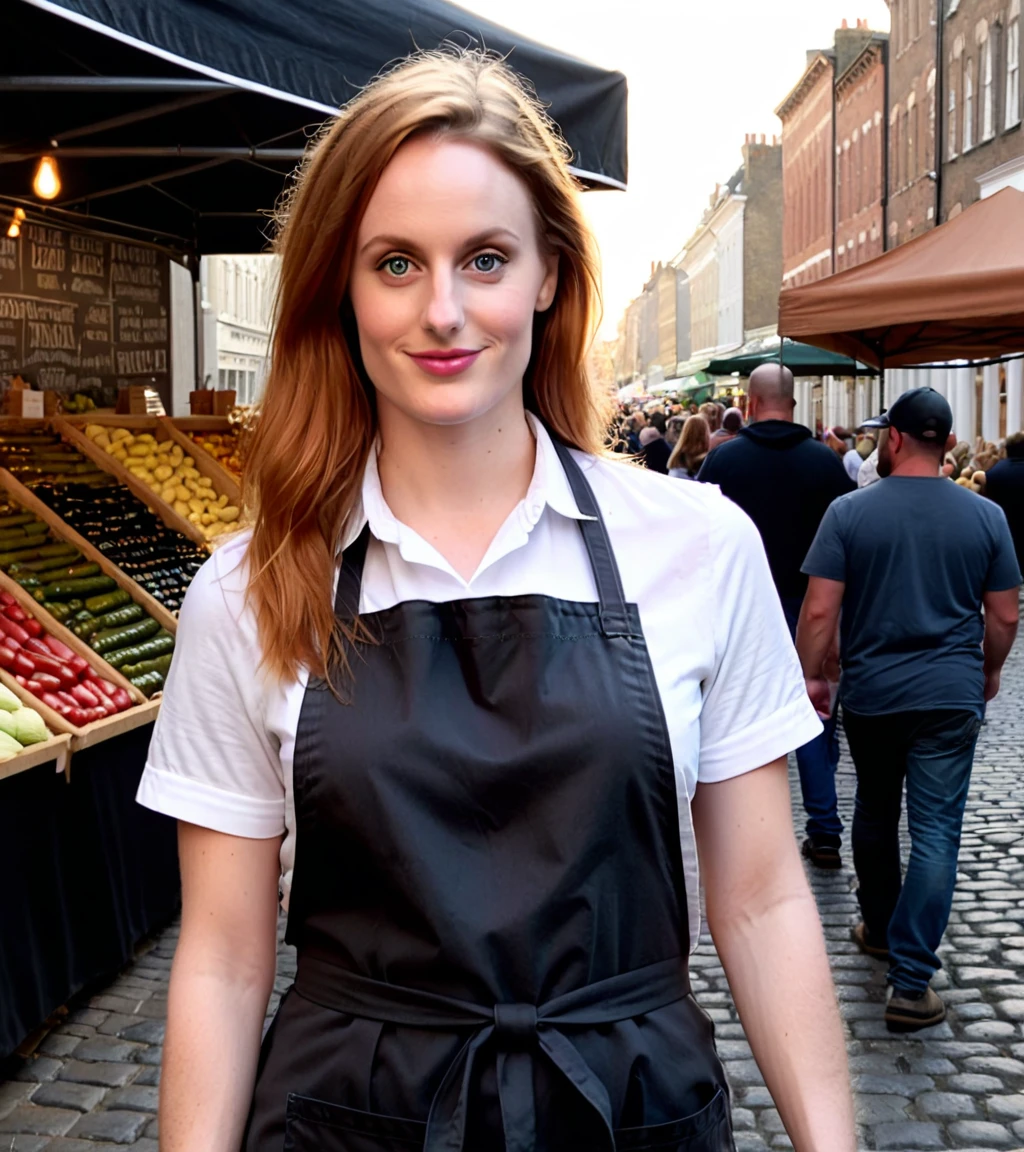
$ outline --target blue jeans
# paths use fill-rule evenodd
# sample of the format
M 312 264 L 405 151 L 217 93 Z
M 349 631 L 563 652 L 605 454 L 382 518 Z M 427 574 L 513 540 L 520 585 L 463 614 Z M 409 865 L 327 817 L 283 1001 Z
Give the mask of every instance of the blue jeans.
M 889 983 L 901 991 L 923 992 L 941 963 L 936 953 L 949 918 L 956 878 L 959 843 L 980 718 L 971 710 L 913 711 L 873 716 L 856 715 L 844 707 L 844 723 L 858 779 L 852 835 L 853 856 L 859 883 L 858 896 L 869 941 L 890 949 Z M 905 778 L 911 850 L 906 873 L 901 879 L 899 823 Z
M 816 845 L 840 847 L 843 828 L 838 812 L 835 776 L 839 758 L 839 740 L 835 712 L 824 724 L 824 732 L 813 740 L 799 748 L 796 752 L 804 808 L 807 815 L 806 834 Z M 793 640 L 803 599 L 783 597 L 782 605 Z

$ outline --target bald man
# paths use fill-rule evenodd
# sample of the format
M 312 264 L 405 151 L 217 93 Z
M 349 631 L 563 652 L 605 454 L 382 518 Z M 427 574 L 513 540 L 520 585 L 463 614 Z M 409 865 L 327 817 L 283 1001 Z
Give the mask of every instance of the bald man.
M 734 438 L 710 451 L 697 479 L 715 484 L 750 516 L 761 533 L 773 579 L 793 637 L 808 582 L 800 570 L 824 514 L 833 500 L 855 488 L 839 457 L 805 427 L 794 423 L 794 378 L 789 369 L 776 364 L 764 364 L 753 371 L 748 384 L 748 424 Z M 835 782 L 838 748 L 834 716 L 827 721 L 824 734 L 796 751 L 807 821 L 803 853 L 815 866 L 832 870 L 841 867 L 840 848 L 843 828 L 838 814 Z

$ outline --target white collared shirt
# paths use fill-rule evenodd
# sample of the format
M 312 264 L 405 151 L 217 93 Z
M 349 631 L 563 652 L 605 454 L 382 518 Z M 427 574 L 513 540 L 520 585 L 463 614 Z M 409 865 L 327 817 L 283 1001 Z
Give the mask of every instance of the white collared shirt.
M 746 515 L 713 486 L 671 479 L 628 464 L 576 453 L 605 520 L 628 601 L 637 605 L 668 727 L 675 769 L 692 934 L 696 931 L 697 879 L 689 803 L 698 782 L 718 782 L 767 764 L 815 737 L 819 731 L 758 533 Z M 220 547 L 193 580 L 181 612 L 175 653 L 138 798 L 147 807 L 221 832 L 258 839 L 284 835 L 281 854 L 282 886 L 286 895 L 296 848 L 291 766 L 307 676 L 282 684 L 257 671 L 261 661 L 255 617 L 245 603 L 247 535 Z M 530 416 L 537 447 L 534 473 L 526 496 L 508 516 L 471 579 L 464 580 L 433 546 L 391 514 L 381 489 L 375 453 L 370 455 L 362 486 L 362 512 L 350 523 L 346 545 L 369 523 L 372 536 L 364 568 L 359 611 L 370 614 L 413 599 L 439 602 L 478 597 L 540 595 L 582 603 L 599 599 L 578 522 L 582 517 L 546 429 Z

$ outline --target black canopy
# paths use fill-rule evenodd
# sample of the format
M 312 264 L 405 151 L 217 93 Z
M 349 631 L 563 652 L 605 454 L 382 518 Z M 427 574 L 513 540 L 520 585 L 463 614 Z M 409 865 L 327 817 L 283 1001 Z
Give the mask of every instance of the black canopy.
M 626 81 L 621 73 L 605 71 L 522 37 L 441 0 L 0 0 L 0 204 L 21 205 L 38 217 L 44 206 L 31 193 L 31 176 L 41 153 L 56 155 L 63 187 L 44 212 L 56 223 L 87 225 L 194 253 L 261 251 L 270 233 L 268 217 L 298 160 L 309 134 L 385 65 L 416 48 L 436 47 L 446 40 L 507 53 L 511 66 L 531 81 L 573 150 L 575 173 L 591 187 L 626 187 Z

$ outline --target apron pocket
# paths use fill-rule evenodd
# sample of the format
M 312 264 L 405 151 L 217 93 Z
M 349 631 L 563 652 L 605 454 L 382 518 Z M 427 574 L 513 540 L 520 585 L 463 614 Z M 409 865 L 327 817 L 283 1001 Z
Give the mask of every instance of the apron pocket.
M 710 1102 L 696 1114 L 672 1122 L 650 1126 L 619 1129 L 614 1132 L 616 1152 L 639 1152 L 649 1150 L 661 1152 L 734 1152 L 727 1093 L 720 1088 Z
M 284 1152 L 384 1152 L 389 1149 L 423 1147 L 426 1135 L 426 1123 L 369 1113 L 295 1094 L 288 1095 Z

